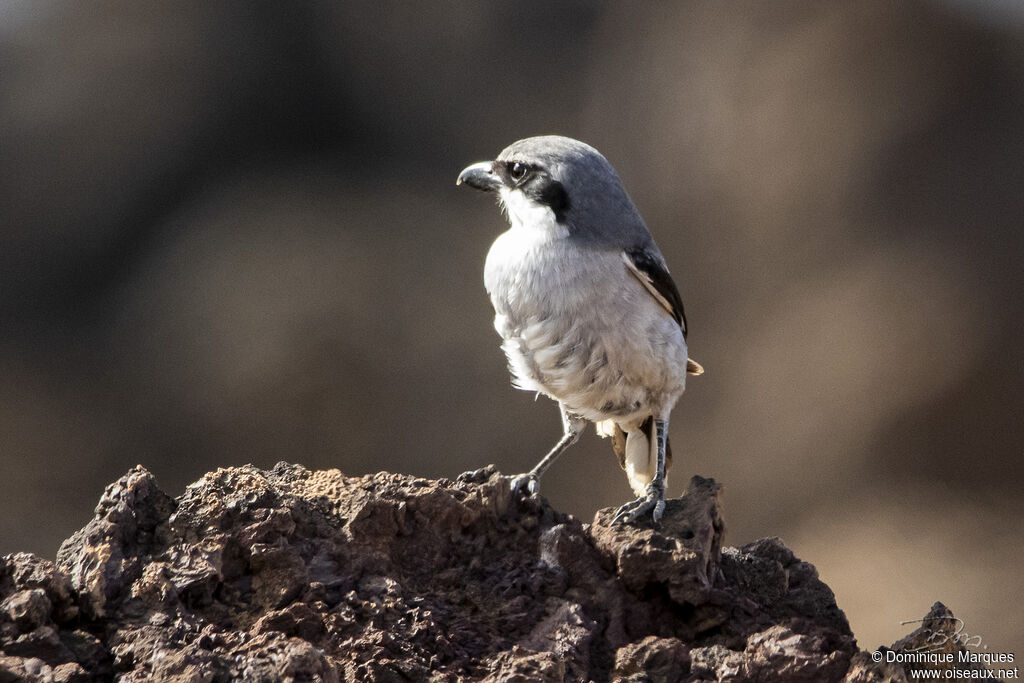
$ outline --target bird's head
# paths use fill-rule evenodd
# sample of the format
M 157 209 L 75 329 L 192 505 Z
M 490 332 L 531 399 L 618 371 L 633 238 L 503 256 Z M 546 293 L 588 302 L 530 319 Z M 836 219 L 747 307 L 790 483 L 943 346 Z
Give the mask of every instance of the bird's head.
M 471 164 L 459 174 L 457 182 L 484 191 L 496 193 L 512 224 L 546 220 L 565 227 L 571 234 L 598 235 L 615 225 L 615 231 L 629 230 L 633 224 L 642 223 L 615 170 L 600 152 L 583 142 L 560 136 L 540 136 L 519 140 L 503 150 L 495 160 Z

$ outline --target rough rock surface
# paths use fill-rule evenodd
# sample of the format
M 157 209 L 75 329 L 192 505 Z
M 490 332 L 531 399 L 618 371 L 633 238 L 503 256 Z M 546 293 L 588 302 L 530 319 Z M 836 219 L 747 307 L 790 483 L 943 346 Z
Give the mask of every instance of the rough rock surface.
M 590 526 L 553 510 L 541 497 L 513 501 L 506 480 L 489 468 L 472 478 L 437 481 L 386 473 L 358 478 L 281 463 L 267 472 L 248 466 L 210 472 L 174 500 L 161 491 L 150 473 L 139 466 L 106 489 L 92 521 L 63 544 L 54 563 L 25 553 L 0 558 L 0 681 L 279 681 L 587 681 L 905 681 L 898 665 L 875 664 L 857 646 L 842 611 L 811 565 L 796 558 L 778 539 L 766 539 L 738 548 L 724 548 L 718 484 L 695 476 L 683 498 L 669 501 L 661 525 L 609 526 L 610 511 L 600 511 Z M 953 617 L 939 604 L 929 615 L 933 625 Z M 919 630 L 893 647 L 908 650 L 924 637 Z

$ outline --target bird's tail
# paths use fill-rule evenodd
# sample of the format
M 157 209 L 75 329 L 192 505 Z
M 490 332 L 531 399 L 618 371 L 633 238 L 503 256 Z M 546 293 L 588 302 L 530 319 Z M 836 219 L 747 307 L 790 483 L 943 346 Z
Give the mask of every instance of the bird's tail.
M 653 431 L 653 419 L 649 418 L 636 430 L 626 433 L 625 456 L 623 466 L 632 489 L 637 496 L 643 495 L 647 486 L 653 479 L 656 473 L 656 446 Z
M 625 470 L 631 487 L 637 496 L 644 495 L 647 487 L 655 477 L 657 470 L 657 448 L 654 436 L 654 422 L 652 417 L 648 417 L 637 429 L 625 433 L 617 424 L 610 420 L 598 424 L 598 435 L 611 438 L 613 448 L 618 458 L 620 466 Z M 666 436 L 666 474 L 670 466 L 672 457 L 670 445 Z

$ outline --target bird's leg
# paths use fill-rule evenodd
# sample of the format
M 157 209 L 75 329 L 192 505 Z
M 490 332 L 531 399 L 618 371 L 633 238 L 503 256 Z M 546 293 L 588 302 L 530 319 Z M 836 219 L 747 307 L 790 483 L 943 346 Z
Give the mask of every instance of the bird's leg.
M 654 522 L 658 522 L 663 514 L 665 502 L 666 443 L 667 441 L 668 417 L 654 420 L 654 428 L 656 443 L 656 470 L 654 478 L 646 488 L 645 494 L 632 501 L 621 506 L 616 512 L 612 520 L 612 525 L 624 522 L 631 523 L 650 511 Z
M 555 446 L 529 472 L 511 477 L 511 487 L 513 494 L 524 488 L 530 494 L 538 494 L 540 478 L 559 456 L 572 445 L 578 441 L 584 430 L 586 422 L 584 418 L 569 412 L 564 405 L 559 404 L 563 423 L 563 436 Z

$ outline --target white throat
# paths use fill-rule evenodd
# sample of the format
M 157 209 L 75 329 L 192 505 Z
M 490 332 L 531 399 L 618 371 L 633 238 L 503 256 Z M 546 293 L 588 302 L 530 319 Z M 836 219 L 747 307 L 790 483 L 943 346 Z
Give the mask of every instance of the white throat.
M 500 201 L 505 209 L 513 231 L 520 231 L 537 232 L 552 238 L 568 237 L 568 229 L 565 225 L 558 223 L 554 213 L 550 207 L 540 204 L 525 196 L 521 190 L 502 187 L 499 192 Z

